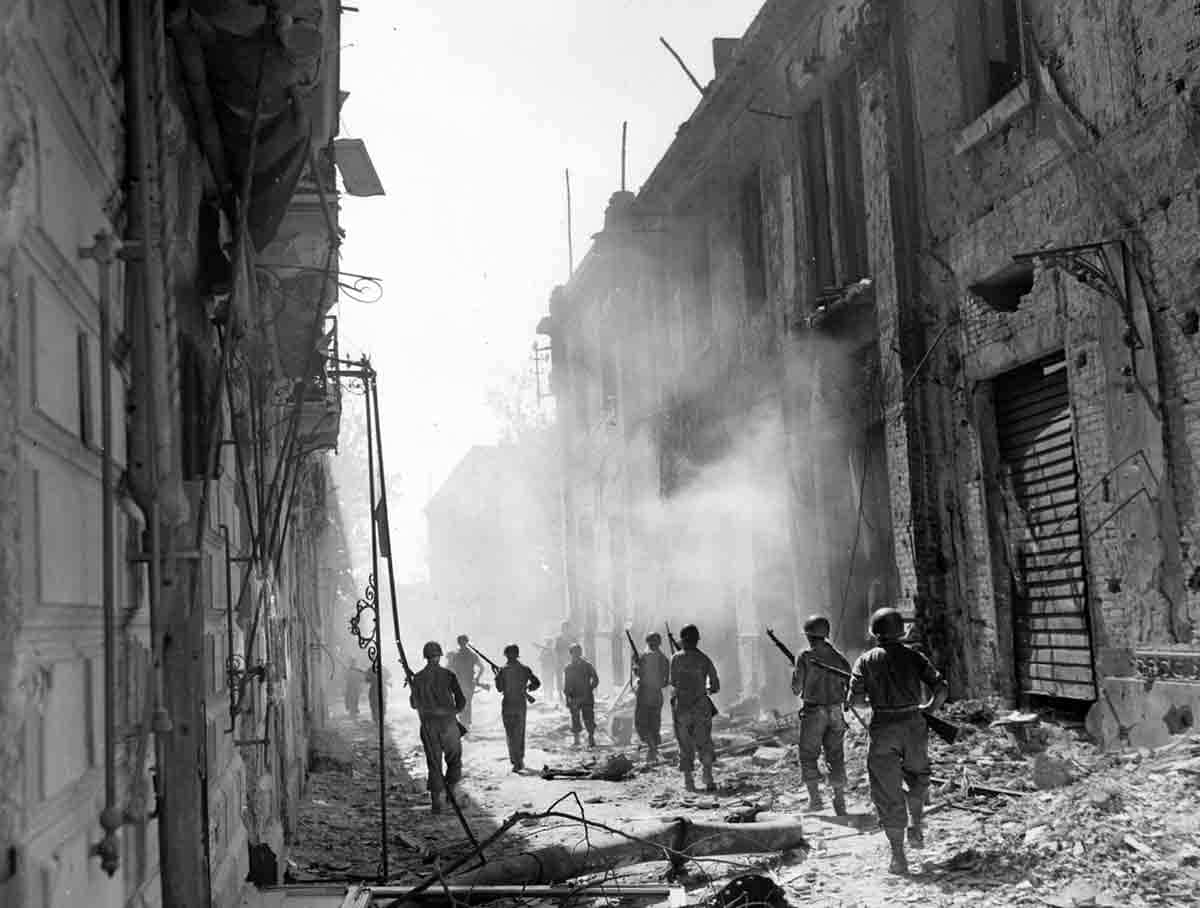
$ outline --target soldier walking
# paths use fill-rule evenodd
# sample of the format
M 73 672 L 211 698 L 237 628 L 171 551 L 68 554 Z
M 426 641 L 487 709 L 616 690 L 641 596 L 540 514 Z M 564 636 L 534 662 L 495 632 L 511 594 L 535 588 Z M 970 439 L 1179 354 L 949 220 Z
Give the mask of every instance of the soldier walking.
M 661 742 L 661 717 L 664 700 L 663 690 L 670 682 L 670 662 L 661 651 L 662 638 L 658 632 L 652 632 L 644 639 L 649 649 L 639 657 L 633 670 L 637 678 L 635 709 L 635 728 L 639 737 L 647 746 L 646 764 L 656 763 Z
M 465 698 L 466 702 L 459 715 L 459 720 L 469 727 L 472 721 L 472 703 L 479 677 L 482 673 L 482 667 L 479 658 L 468 648 L 469 638 L 465 633 L 457 637 L 458 649 L 450 653 L 447 659 L 449 669 L 456 675 Z
M 359 713 L 359 706 L 364 677 L 364 673 L 355 663 L 351 662 L 346 666 L 344 674 L 344 704 L 347 712 L 350 716 L 357 717 Z
M 595 737 L 594 691 L 600 682 L 593 665 L 582 657 L 582 647 L 577 643 L 571 645 L 569 649 L 571 660 L 564 670 L 563 677 L 563 692 L 571 718 L 571 726 L 574 738 L 574 746 L 579 746 L 581 731 L 586 727 L 588 738 L 588 747 L 595 747 Z
M 509 755 L 514 772 L 521 772 L 524 768 L 526 718 L 527 712 L 526 693 L 539 689 L 542 684 L 531 669 L 519 662 L 519 647 L 513 643 L 504 648 L 503 652 L 507 662 L 495 675 L 495 686 L 502 694 L 502 718 L 505 730 Z
M 569 621 L 564 621 L 561 625 L 561 633 L 553 639 L 554 654 L 556 669 L 556 679 L 555 686 L 561 687 L 561 681 L 564 671 L 571 660 L 570 651 L 574 638 Z M 565 690 L 560 690 L 565 704 L 566 700 Z
M 432 813 L 441 812 L 443 791 L 457 802 L 459 794 L 457 787 L 462 775 L 462 748 L 460 727 L 456 715 L 465 706 L 466 700 L 455 673 L 439 665 L 443 652 L 439 643 L 431 641 L 424 645 L 422 652 L 427 664 L 412 676 L 410 703 L 420 716 L 420 735 L 427 762 L 428 778 Z
M 796 660 L 791 682 L 792 693 L 802 698 L 799 751 L 803 782 L 807 784 L 810 810 L 820 810 L 823 806 L 821 791 L 822 775 L 817 761 L 823 751 L 828 769 L 835 815 L 846 815 L 845 791 L 846 783 L 844 747 L 846 724 L 844 714 L 847 685 L 843 678 L 823 668 L 819 663 L 849 672 L 850 664 L 843 654 L 829 643 L 830 623 L 824 616 L 813 616 L 806 621 L 803 628 L 809 647 Z
M 719 681 L 715 667 L 709 657 L 698 648 L 700 634 L 696 625 L 688 625 L 680 631 L 681 650 L 674 655 L 670 664 L 670 682 L 675 691 L 673 703 L 681 769 L 687 791 L 695 792 L 694 773 L 695 760 L 698 755 L 702 768 L 705 791 L 716 791 L 713 769 L 715 754 L 711 735 L 712 717 L 715 709 L 708 695 L 719 692 Z
M 906 824 L 909 844 L 918 848 L 924 845 L 922 817 L 930 776 L 926 722 L 923 713 L 942 707 L 949 691 L 941 675 L 925 656 L 901 642 L 905 626 L 900 612 L 893 608 L 882 608 L 872 615 L 870 629 L 878 644 L 858 658 L 852 671 L 847 706 L 869 703 L 872 709 L 867 765 L 872 799 L 891 849 L 890 872 L 903 874 L 909 871 L 904 847 Z M 923 701 L 922 683 L 932 691 L 929 701 Z

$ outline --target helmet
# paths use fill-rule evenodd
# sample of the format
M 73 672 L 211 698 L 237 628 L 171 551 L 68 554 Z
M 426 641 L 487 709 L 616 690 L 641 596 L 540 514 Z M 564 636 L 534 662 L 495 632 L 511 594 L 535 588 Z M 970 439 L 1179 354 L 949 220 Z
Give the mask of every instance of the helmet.
M 578 643 L 573 643 L 569 648 L 569 653 L 573 654 L 577 653 L 582 654 L 582 646 Z
M 652 632 L 646 636 L 645 641 L 648 645 L 655 646 L 661 645 L 662 639 L 661 635 L 657 632 Z
M 700 633 L 697 627 L 689 624 L 681 629 L 680 634 L 680 640 L 685 643 L 695 644 L 699 642 L 700 638 Z
M 443 654 L 443 650 L 440 644 L 435 641 L 430 641 L 424 644 L 422 651 L 423 658 L 427 659 L 440 658 Z
M 900 612 L 896 608 L 886 607 L 875 611 L 871 617 L 870 628 L 871 634 L 880 639 L 899 639 L 904 634 L 904 621 Z
M 509 644 L 503 648 L 503 653 L 506 658 L 517 658 L 519 655 L 519 647 L 515 644 Z
M 460 634 L 456 639 L 456 641 L 460 646 L 465 645 L 469 642 L 469 637 L 465 634 Z
M 830 631 L 830 623 L 828 619 L 820 615 L 812 615 L 804 622 L 803 629 L 804 634 L 809 637 L 820 638 L 828 638 Z

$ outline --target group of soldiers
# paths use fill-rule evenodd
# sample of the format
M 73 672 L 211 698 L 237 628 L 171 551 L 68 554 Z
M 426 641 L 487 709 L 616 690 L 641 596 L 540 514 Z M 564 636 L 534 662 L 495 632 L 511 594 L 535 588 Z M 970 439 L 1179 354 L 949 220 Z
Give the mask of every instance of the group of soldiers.
M 867 766 L 871 799 L 890 847 L 889 871 L 902 874 L 908 871 L 905 841 L 917 848 L 924 846 L 923 814 L 930 781 L 926 713 L 936 712 L 945 703 L 949 689 L 941 675 L 923 654 L 903 641 L 905 633 L 903 615 L 894 608 L 882 608 L 873 613 L 869 627 L 877 645 L 860 655 L 851 670 L 848 660 L 829 642 L 830 623 L 824 616 L 814 616 L 805 621 L 804 630 L 809 648 L 796 659 L 792 676 L 792 692 L 802 699 L 799 752 L 803 779 L 808 789 L 811 809 L 821 809 L 821 772 L 817 761 L 824 752 L 836 814 L 846 814 L 844 738 L 847 728 L 844 712 L 849 711 L 862 721 L 856 707 L 871 706 Z
M 808 647 L 794 662 L 791 691 L 801 699 L 799 756 L 812 810 L 823 808 L 819 759 L 824 754 L 835 814 L 846 814 L 845 713 L 867 704 L 871 707 L 867 764 L 871 798 L 891 849 L 889 870 L 907 873 L 906 845 L 923 846 L 922 820 L 930 776 L 925 715 L 942 707 L 949 691 L 942 677 L 925 656 L 904 642 L 904 621 L 898 610 L 887 608 L 875 611 L 869 628 L 877 643 L 852 665 L 829 641 L 830 621 L 815 615 L 803 624 Z M 716 791 L 712 721 L 717 710 L 710 697 L 721 689 L 714 662 L 699 647 L 700 631 L 690 624 L 679 632 L 680 648 L 670 659 L 662 652 L 662 635 L 649 633 L 632 669 L 636 680 L 635 729 L 647 749 L 647 762 L 657 762 L 662 744 L 661 719 L 668 686 L 681 774 L 687 791 L 696 791 L 694 771 L 698 759 L 705 791 Z M 462 721 L 471 722 L 471 698 L 481 685 L 482 665 L 463 634 L 447 668 L 441 666 L 443 648 L 436 642 L 425 643 L 422 654 L 427 664 L 412 676 L 410 703 L 419 714 L 433 810 L 439 812 L 445 795 L 456 800 L 462 772 Z M 520 660 L 519 646 L 512 644 L 504 648 L 505 665 L 493 667 L 513 772 L 524 770 L 526 710 L 542 680 Z M 569 659 L 557 679 L 570 712 L 575 746 L 586 729 L 588 745 L 595 746 L 595 693 L 599 676 L 576 642 L 567 646 Z

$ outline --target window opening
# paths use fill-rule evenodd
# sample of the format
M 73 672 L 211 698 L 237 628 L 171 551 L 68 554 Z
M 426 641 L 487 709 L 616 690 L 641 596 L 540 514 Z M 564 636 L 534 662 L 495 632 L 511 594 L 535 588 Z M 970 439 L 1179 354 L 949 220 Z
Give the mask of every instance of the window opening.
M 742 257 L 744 274 L 744 283 L 748 307 L 751 312 L 757 312 L 765 302 L 766 296 L 765 263 L 764 258 L 763 211 L 759 170 L 756 166 L 742 181 L 741 192 Z
M 987 76 L 987 107 L 994 105 L 1019 84 L 1024 74 L 1023 70 L 1021 28 L 1021 0 L 983 0 L 982 16 L 985 51 L 988 69 Z

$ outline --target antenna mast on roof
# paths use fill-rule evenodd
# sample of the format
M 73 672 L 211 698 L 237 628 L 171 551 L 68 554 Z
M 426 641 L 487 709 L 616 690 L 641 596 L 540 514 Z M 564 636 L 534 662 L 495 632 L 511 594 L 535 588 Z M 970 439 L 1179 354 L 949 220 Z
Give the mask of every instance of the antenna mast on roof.
M 574 269 L 573 250 L 572 223 L 572 212 L 571 195 L 570 174 L 569 169 L 565 169 L 565 173 L 567 220 L 567 234 L 569 265 L 569 279 L 573 274 Z
M 622 127 L 620 169 L 620 188 L 622 192 L 626 191 L 626 161 L 627 139 L 627 121 L 623 121 Z

